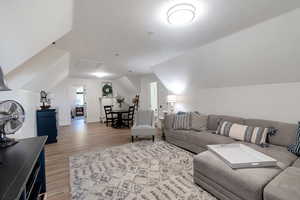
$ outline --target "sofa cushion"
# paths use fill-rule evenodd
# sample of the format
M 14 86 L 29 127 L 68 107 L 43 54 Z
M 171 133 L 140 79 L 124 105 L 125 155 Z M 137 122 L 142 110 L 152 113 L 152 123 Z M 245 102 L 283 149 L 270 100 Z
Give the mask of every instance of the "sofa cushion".
M 207 131 L 203 131 L 199 132 L 191 131 L 188 136 L 187 138 L 187 142 L 192 144 L 201 146 L 203 148 L 207 149 L 206 145 L 219 144 L 226 144 L 235 142 L 235 140 L 231 139 L 231 138 L 219 135 L 213 134 L 211 132 Z
M 191 131 L 187 130 L 177 130 L 171 129 L 165 132 L 166 136 L 166 137 L 170 137 L 181 141 L 184 142 L 188 141 L 187 140 L 187 134 L 190 134 Z
M 298 158 L 294 163 L 292 166 L 298 168 L 300 168 L 300 158 Z
M 192 113 L 191 114 L 190 123 L 190 127 L 192 130 L 199 131 L 205 131 L 207 128 L 207 124 L 208 116 L 206 115 L 198 114 L 194 112 Z
M 277 133 L 273 136 L 269 138 L 269 142 L 272 144 L 276 145 L 287 146 L 290 144 L 294 144 L 296 140 L 296 132 L 297 126 L 296 124 L 292 124 L 280 122 L 264 120 L 256 119 L 246 119 L 245 121 L 245 125 L 253 126 L 257 126 L 267 128 L 272 127 L 278 129 Z
M 273 158 L 277 160 L 278 161 L 277 165 L 282 169 L 284 169 L 292 165 L 293 163 L 297 158 L 294 154 L 288 151 L 286 147 L 279 146 L 275 145 L 269 145 L 269 147 L 266 147 L 264 148 L 260 146 L 254 144 L 242 142 L 238 142 L 252 148 Z
M 228 116 L 224 115 L 209 115 L 208 118 L 207 129 L 209 130 L 216 131 L 219 124 L 221 120 L 224 120 L 229 121 L 235 123 L 244 124 L 244 119 L 239 117 Z
M 289 167 L 281 173 L 275 178 L 265 187 L 264 192 L 264 200 L 299 200 L 300 198 L 300 169 L 298 168 L 293 167 Z
M 168 130 L 169 129 L 173 129 L 173 125 L 175 116 L 175 114 L 167 114 L 169 115 L 165 115 L 164 124 L 164 128 Z
M 282 171 L 279 167 L 267 168 L 258 168 L 238 169 L 234 170 L 231 168 L 217 156 L 213 153 L 209 151 L 201 153 L 194 157 L 194 176 L 197 176 L 197 174 L 200 174 L 199 178 L 201 179 L 201 176 L 204 176 L 212 182 L 222 187 L 226 190 L 229 191 L 241 199 L 246 200 L 262 200 L 263 194 L 263 189 L 267 183 L 271 180 L 278 174 Z M 207 191 L 210 192 L 214 191 Z

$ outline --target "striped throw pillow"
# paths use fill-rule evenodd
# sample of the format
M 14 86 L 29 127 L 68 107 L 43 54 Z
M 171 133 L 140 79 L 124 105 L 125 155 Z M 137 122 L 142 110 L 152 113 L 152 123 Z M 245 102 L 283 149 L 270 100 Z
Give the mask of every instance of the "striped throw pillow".
M 182 130 L 189 130 L 190 128 L 190 113 L 185 113 L 183 114 L 176 114 L 174 118 L 174 120 L 173 129 Z
M 288 146 L 288 150 L 298 156 L 300 156 L 300 122 L 298 122 L 298 126 L 296 134 L 296 144 L 292 144 Z
M 220 135 L 226 136 L 241 141 L 252 143 L 259 145 L 262 145 L 266 143 L 267 137 L 269 132 L 269 128 L 255 127 L 238 124 L 226 121 L 222 121 L 219 125 L 216 133 Z

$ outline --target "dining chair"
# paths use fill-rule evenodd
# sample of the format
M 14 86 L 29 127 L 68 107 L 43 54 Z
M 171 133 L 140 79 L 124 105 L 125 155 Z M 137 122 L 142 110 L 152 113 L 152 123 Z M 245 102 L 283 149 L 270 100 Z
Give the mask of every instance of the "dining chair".
M 105 122 L 107 127 L 109 124 L 110 122 L 113 126 L 113 124 L 117 118 L 115 117 L 114 116 L 111 112 L 112 112 L 112 107 L 111 105 L 107 105 L 105 106 L 104 107 L 105 114 L 106 120 Z
M 152 136 L 152 139 L 154 143 L 155 136 L 157 131 L 154 125 L 154 114 L 152 110 L 139 110 L 136 115 L 135 123 L 134 124 L 131 129 L 132 138 L 132 142 L 134 141 L 134 137 L 145 136 Z
M 128 113 L 126 113 L 122 118 L 124 119 L 122 119 L 125 123 L 125 124 L 129 129 L 132 125 L 133 126 L 134 119 L 135 107 L 136 106 L 129 106 Z

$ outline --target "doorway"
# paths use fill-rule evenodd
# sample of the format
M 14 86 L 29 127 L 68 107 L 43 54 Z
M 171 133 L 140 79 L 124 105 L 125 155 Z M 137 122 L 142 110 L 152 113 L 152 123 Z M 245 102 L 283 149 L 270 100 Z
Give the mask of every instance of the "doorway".
M 86 123 L 87 113 L 86 93 L 86 90 L 84 86 L 73 86 L 72 89 L 72 102 L 71 115 L 72 121 L 81 122 L 82 122 Z
M 158 119 L 159 112 L 158 101 L 158 83 L 156 82 L 151 82 L 150 85 L 150 107 L 152 111 L 153 109 L 154 113 L 154 122 L 157 123 Z

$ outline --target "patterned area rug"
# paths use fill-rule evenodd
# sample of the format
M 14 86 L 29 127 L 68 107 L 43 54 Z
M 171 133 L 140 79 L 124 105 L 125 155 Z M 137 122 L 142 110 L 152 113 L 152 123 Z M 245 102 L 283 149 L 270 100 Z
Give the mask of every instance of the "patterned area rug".
M 168 143 L 161 141 L 153 143 L 150 141 L 143 141 L 105 149 L 99 151 L 86 153 L 70 157 L 70 173 L 71 193 L 72 199 L 77 200 L 216 200 L 214 197 L 193 183 L 193 154 Z

